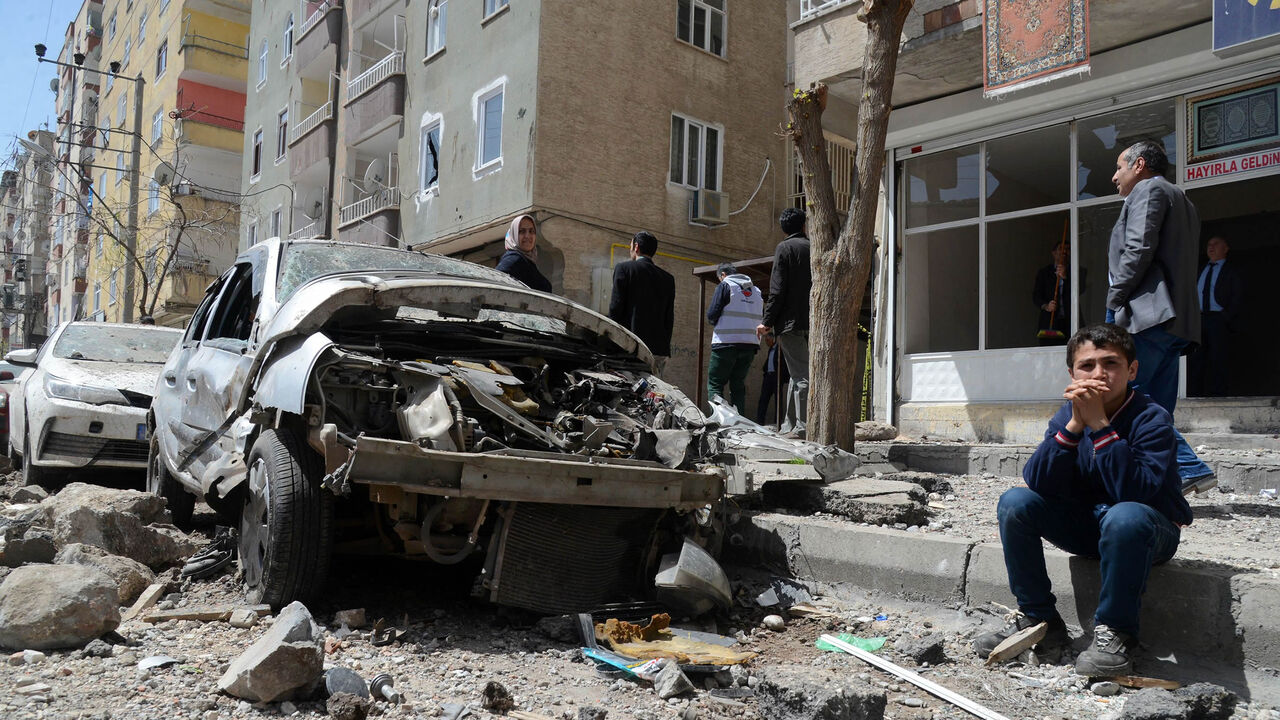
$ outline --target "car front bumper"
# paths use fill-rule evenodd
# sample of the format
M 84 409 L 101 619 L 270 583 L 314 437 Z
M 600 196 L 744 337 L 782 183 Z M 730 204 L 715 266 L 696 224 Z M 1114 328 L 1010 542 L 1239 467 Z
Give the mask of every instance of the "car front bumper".
M 96 405 L 54 398 L 43 398 L 44 407 L 37 418 L 32 412 L 32 430 L 39 428 L 39 434 L 32 439 L 35 446 L 34 465 L 45 467 L 78 468 L 91 466 L 102 467 L 145 468 L 147 464 L 148 440 L 146 429 L 146 409 L 121 405 Z

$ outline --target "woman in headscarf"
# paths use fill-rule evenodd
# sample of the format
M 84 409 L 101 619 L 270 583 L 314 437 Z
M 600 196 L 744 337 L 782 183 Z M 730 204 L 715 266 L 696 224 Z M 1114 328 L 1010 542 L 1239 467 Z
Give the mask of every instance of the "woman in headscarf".
M 513 220 L 505 236 L 505 252 L 500 259 L 496 269 L 509 275 L 536 290 L 551 292 L 552 286 L 549 280 L 541 274 L 536 265 L 537 253 L 536 243 L 537 231 L 534 219 L 529 215 L 520 215 Z

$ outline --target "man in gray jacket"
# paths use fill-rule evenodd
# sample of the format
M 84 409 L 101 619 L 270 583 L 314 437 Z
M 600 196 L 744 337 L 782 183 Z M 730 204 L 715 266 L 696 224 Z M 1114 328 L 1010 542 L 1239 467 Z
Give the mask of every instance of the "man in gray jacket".
M 1107 298 L 1107 320 L 1129 331 L 1134 337 L 1138 364 L 1136 386 L 1172 415 L 1176 404 L 1180 356 L 1193 352 L 1202 337 L 1196 285 L 1200 223 L 1196 209 L 1180 188 L 1163 178 L 1169 162 L 1160 144 L 1142 140 L 1123 151 L 1118 158 L 1113 181 L 1125 203 L 1110 235 L 1109 254 L 1110 283 Z M 1186 486 L 1202 491 L 1212 486 L 1213 474 L 1176 432 L 1179 472 Z

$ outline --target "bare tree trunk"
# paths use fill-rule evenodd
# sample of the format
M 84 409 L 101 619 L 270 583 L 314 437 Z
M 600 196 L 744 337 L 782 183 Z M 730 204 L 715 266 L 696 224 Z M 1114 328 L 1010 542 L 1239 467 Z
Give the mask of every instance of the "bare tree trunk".
M 902 28 L 914 0 L 866 0 L 859 18 L 869 25 L 863 64 L 863 89 L 859 106 L 856 173 L 848 220 L 840 229 L 820 119 L 826 103 L 826 86 L 821 84 L 811 90 L 797 90 L 788 106 L 790 121 L 787 130 L 798 148 L 805 186 L 813 279 L 809 338 L 810 376 L 807 428 L 808 440 L 853 449 L 860 390 L 856 381 L 858 320 L 874 252 L 874 237 L 888 120 Z

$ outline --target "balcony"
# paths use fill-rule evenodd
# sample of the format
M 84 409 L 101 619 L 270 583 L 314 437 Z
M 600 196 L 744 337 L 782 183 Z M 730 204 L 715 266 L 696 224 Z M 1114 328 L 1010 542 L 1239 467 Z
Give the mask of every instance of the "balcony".
M 350 189 L 348 193 L 354 201 L 341 207 L 339 213 L 339 231 L 341 240 L 376 245 L 394 245 L 398 243 L 400 224 L 400 209 L 401 195 L 397 186 L 382 187 L 371 193 L 365 193 Z
M 295 230 L 288 235 L 288 240 L 306 239 L 320 236 L 324 228 L 324 224 L 323 219 L 317 219 Z
M 315 109 L 300 122 L 289 127 L 289 157 L 291 177 L 297 177 L 318 164 L 331 162 L 333 154 L 335 134 L 335 103 L 331 99 Z M 297 102 L 294 108 L 294 115 L 301 115 L 301 111 L 307 106 Z
M 348 81 L 348 97 L 346 105 L 350 122 L 346 123 L 345 140 L 348 145 L 355 145 L 391 125 L 398 123 L 404 112 L 405 102 L 405 54 L 398 51 L 383 58 L 367 70 Z
M 226 87 L 237 92 L 244 92 L 247 86 L 248 60 L 248 47 L 217 39 L 200 33 L 197 28 L 188 27 L 184 30 L 179 49 L 179 57 L 183 60 L 179 77 L 191 79 L 207 84 L 210 76 L 234 81 L 233 87 Z
M 849 4 L 854 0 L 801 0 L 801 20 L 805 20 L 842 4 Z
M 313 63 L 324 55 L 326 51 L 332 48 L 334 53 L 341 40 L 343 24 L 342 3 L 335 0 L 324 0 L 323 2 L 303 1 L 302 6 L 305 19 L 300 27 L 294 47 L 295 59 L 299 72 L 305 76 L 310 77 L 309 71 Z M 333 69 L 330 62 L 326 67 L 320 68 L 320 72 L 326 73 Z

